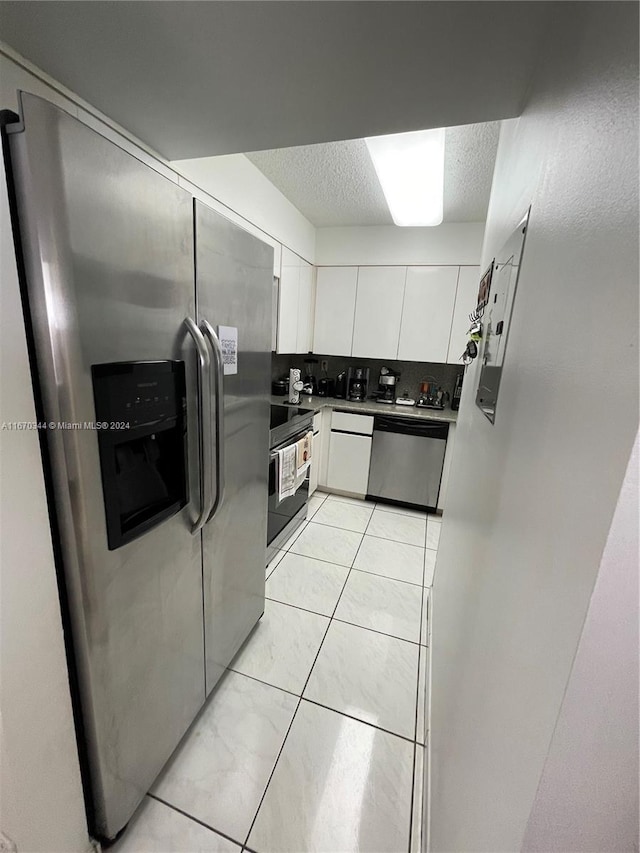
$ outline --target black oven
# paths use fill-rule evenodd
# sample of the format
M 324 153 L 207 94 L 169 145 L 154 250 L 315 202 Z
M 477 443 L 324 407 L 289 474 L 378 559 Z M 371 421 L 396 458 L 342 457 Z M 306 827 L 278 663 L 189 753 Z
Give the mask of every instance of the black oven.
M 273 412 L 272 421 L 275 425 L 271 431 L 271 443 L 269 467 L 268 523 L 267 532 L 267 563 L 277 550 L 282 547 L 299 526 L 303 523 L 306 517 L 306 507 L 309 495 L 309 487 L 310 467 L 305 477 L 292 496 L 279 499 L 278 488 L 278 450 L 295 443 L 306 436 L 313 426 L 313 411 L 282 406 L 272 406 L 272 410 L 287 410 L 287 419 L 282 411 Z M 312 454 L 311 465 L 316 464 Z

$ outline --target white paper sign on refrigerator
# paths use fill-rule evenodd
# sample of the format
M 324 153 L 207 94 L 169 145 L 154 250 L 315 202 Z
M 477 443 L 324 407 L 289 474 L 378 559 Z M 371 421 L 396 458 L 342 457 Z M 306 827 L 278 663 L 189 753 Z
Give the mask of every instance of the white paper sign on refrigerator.
M 225 375 L 237 374 L 238 370 L 238 331 L 237 327 L 218 326 L 218 335 L 221 345 L 223 361 L 223 371 Z

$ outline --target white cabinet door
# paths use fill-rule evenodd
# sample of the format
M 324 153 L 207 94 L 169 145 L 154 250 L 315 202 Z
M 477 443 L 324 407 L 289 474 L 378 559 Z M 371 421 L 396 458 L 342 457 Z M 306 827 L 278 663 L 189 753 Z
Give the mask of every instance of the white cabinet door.
M 352 349 L 353 323 L 355 307 L 358 272 L 358 267 L 319 267 L 317 271 L 313 351 L 318 354 L 350 356 Z
M 352 356 L 360 358 L 397 359 L 398 350 L 406 272 L 406 267 L 359 267 L 358 282 L 353 337 Z
M 297 341 L 296 353 L 309 353 L 313 347 L 313 328 L 315 293 L 314 269 L 312 265 L 302 259 L 300 268 L 299 279 L 298 314 Z
M 467 332 L 470 326 L 469 314 L 474 310 L 477 304 L 480 275 L 480 267 L 459 267 L 459 273 L 456 298 L 448 350 L 447 363 L 461 364 L 460 357 L 464 351 L 468 340 Z
M 278 310 L 277 353 L 297 353 L 299 290 L 301 259 L 283 245 L 282 252 L 282 263 L 279 287 Z
M 327 484 L 328 488 L 363 495 L 367 493 L 372 440 L 371 436 L 355 435 L 336 432 L 330 432 L 330 442 Z
M 397 357 L 401 360 L 446 363 L 456 295 L 456 287 L 459 268 L 450 266 L 409 266 L 407 270 L 401 330 Z

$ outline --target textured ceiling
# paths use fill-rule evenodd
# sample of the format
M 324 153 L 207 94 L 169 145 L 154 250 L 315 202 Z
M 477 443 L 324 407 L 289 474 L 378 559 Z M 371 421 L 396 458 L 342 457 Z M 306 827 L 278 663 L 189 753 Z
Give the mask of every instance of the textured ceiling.
M 421 129 L 498 120 L 519 115 L 526 100 L 527 87 L 553 5 L 545 2 L 471 2 L 406 2 L 399 0 L 376 2 L 328 2 L 232 1 L 82 2 L 0 0 L 0 39 L 170 160 L 313 144 Z
M 365 143 L 362 139 L 248 153 L 248 157 L 283 194 L 317 227 L 360 225 L 387 225 L 393 223 Z M 445 144 L 445 177 L 444 222 L 470 222 L 485 221 L 498 142 L 499 122 L 447 128 Z

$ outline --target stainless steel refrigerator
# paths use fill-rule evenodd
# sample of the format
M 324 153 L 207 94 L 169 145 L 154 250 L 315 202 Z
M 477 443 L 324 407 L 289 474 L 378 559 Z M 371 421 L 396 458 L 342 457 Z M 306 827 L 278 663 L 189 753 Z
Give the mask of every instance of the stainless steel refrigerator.
M 188 192 L 52 104 L 32 95 L 22 95 L 20 120 L 5 127 L 14 221 L 38 412 L 46 427 L 41 432 L 54 538 L 77 687 L 76 706 L 81 745 L 86 751 L 85 781 L 94 833 L 112 839 L 124 826 L 264 610 L 273 249 L 196 200 Z

